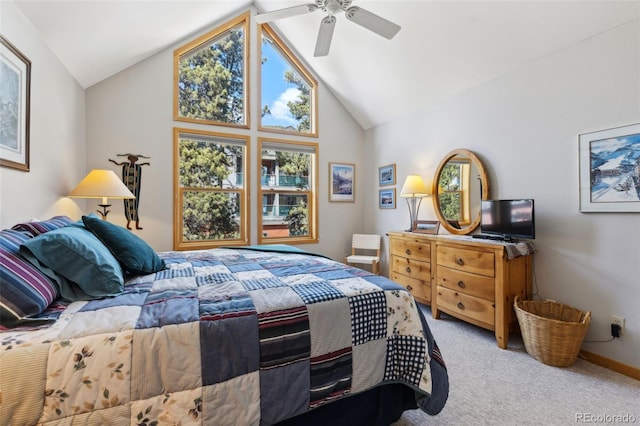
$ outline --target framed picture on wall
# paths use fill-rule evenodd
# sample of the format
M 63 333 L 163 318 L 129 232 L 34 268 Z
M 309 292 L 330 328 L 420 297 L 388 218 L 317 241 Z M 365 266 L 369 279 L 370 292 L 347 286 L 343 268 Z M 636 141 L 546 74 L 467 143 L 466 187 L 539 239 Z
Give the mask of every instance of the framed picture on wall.
M 640 123 L 626 126 L 593 132 L 579 135 L 579 150 L 580 212 L 640 212 Z
M 396 209 L 396 188 L 391 188 L 389 189 L 379 189 L 379 209 Z
M 24 55 L 4 37 L 0 35 L 0 101 L 2 109 L 2 118 L 0 122 L 0 166 L 8 167 L 29 172 L 29 137 L 30 115 L 30 87 L 31 61 Z
M 380 167 L 379 168 L 379 174 L 378 172 L 379 180 L 379 186 L 383 186 L 394 185 L 396 182 L 396 165 L 394 164 L 396 163 Z
M 355 202 L 355 164 L 347 163 L 335 163 L 331 162 L 329 165 L 329 202 Z

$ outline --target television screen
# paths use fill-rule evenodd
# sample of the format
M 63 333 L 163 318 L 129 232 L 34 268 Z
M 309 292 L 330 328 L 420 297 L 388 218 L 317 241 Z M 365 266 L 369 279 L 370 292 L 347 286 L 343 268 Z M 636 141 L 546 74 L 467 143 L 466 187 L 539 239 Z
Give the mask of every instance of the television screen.
M 535 239 L 534 203 L 534 199 L 520 199 L 518 200 L 483 200 L 481 204 L 481 233 L 486 234 L 494 234 L 509 237 Z

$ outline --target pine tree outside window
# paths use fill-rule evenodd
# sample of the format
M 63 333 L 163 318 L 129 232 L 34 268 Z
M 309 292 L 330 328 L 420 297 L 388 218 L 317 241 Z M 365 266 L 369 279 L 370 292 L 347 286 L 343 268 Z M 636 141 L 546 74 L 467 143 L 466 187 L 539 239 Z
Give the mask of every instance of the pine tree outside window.
M 248 244 L 247 171 L 249 137 L 188 129 L 174 128 L 174 135 L 174 195 L 174 249 L 201 249 L 224 245 L 244 245 Z
M 174 51 L 174 120 L 198 123 L 238 127 L 249 127 L 247 80 L 248 72 L 248 25 L 249 13 L 247 12 Z

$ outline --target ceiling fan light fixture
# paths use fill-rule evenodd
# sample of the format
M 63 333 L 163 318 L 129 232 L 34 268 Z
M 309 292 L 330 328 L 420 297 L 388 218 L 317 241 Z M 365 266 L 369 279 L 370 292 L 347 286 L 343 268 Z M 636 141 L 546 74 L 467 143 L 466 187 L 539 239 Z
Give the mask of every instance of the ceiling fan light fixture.
M 327 0 L 324 8 L 327 13 L 331 15 L 334 15 L 342 11 L 343 11 L 342 4 L 342 2 L 338 0 Z

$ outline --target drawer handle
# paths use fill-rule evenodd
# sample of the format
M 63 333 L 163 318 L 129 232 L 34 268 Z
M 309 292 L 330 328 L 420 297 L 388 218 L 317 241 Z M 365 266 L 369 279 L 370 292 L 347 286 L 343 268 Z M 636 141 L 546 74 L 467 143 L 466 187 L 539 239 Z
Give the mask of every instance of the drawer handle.
M 411 273 L 411 268 L 407 266 L 405 270 L 406 270 L 407 273 Z
M 464 310 L 464 306 L 462 302 L 458 302 L 457 305 L 457 306 L 460 310 Z
M 462 258 L 458 258 L 457 257 L 456 262 L 459 266 L 463 266 L 464 264 L 464 260 Z
M 411 285 L 407 285 L 407 289 L 408 291 L 412 291 L 413 289 Z
M 406 249 L 405 251 L 406 255 L 411 255 L 411 251 L 410 249 Z
M 463 288 L 465 288 L 465 283 L 462 281 L 460 281 L 457 283 L 458 287 Z

